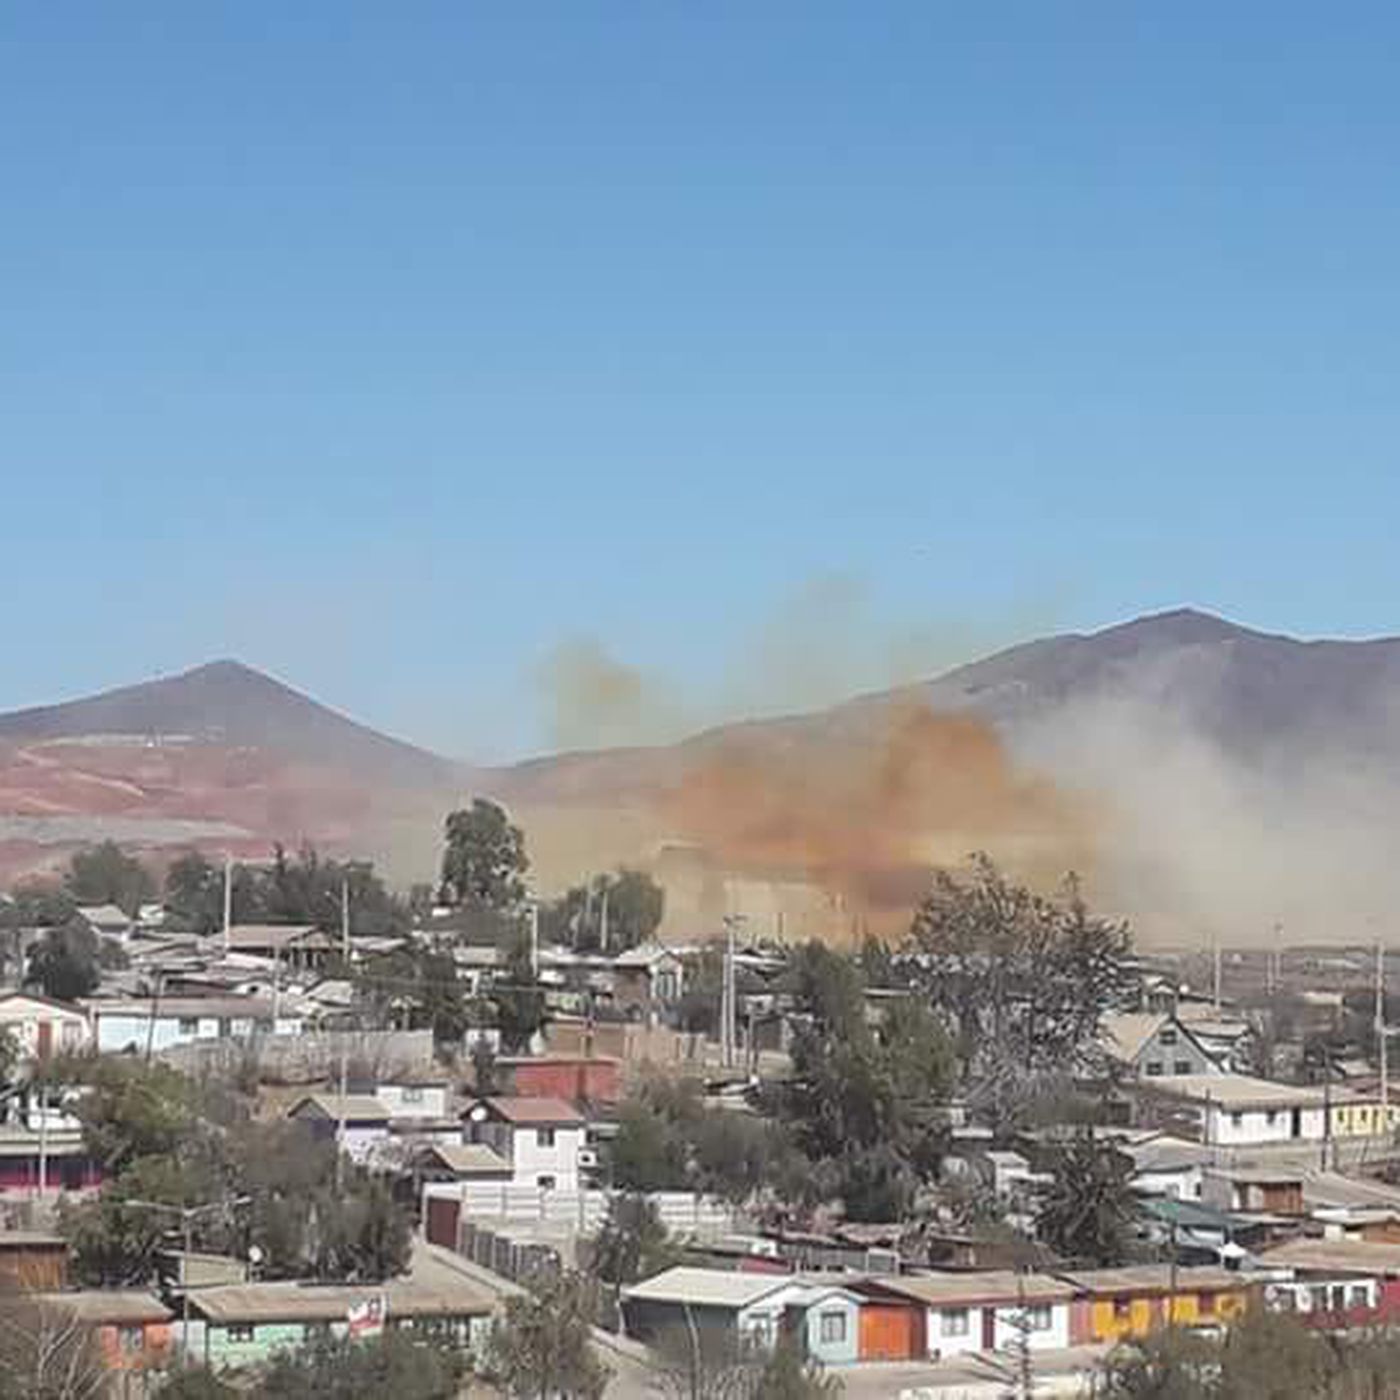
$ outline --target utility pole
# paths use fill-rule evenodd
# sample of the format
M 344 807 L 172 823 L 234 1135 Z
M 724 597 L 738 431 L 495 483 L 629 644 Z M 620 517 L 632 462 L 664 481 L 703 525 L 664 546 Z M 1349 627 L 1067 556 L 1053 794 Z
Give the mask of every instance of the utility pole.
M 349 899 L 349 887 L 348 876 L 343 876 L 341 884 L 341 924 L 342 954 L 348 968 L 351 956 L 351 945 Z
M 1388 1133 L 1389 1127 L 1388 1051 L 1388 1030 L 1385 1017 L 1385 984 L 1384 949 L 1382 943 L 1378 940 L 1376 947 L 1375 978 L 1375 1030 L 1378 1043 L 1379 1073 L 1379 1082 L 1383 1131 Z
M 745 921 L 742 914 L 727 915 L 724 921 L 726 933 L 722 982 L 721 1027 L 722 1058 L 725 1068 L 733 1068 L 737 1047 L 737 1024 L 736 929 Z
M 609 950 L 609 928 L 608 919 L 609 897 L 609 887 L 605 884 L 602 892 L 600 914 L 600 950 L 605 955 Z
M 335 1176 L 337 1193 L 341 1187 L 347 1125 L 347 1113 L 349 1028 L 342 1026 L 338 1089 Z M 350 925 L 348 876 L 342 879 L 341 896 L 342 950 L 348 967 L 350 955 Z
M 1214 1009 L 1218 1014 L 1221 1009 L 1222 977 L 1222 951 L 1217 934 L 1213 944 L 1213 997 Z
M 538 980 L 539 970 L 539 908 L 538 899 L 532 896 L 529 905 L 529 942 L 530 964 L 532 978 Z
M 232 855 L 226 851 L 224 865 L 223 902 L 223 951 L 225 958 L 230 954 L 232 915 Z

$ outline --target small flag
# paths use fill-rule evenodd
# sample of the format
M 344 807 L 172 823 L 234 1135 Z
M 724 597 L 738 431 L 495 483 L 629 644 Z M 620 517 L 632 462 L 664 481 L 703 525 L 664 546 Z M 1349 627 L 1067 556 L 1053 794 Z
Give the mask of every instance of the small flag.
M 383 1331 L 387 1312 L 387 1299 L 381 1295 L 349 1306 L 347 1314 L 348 1332 L 351 1339 L 365 1338 L 378 1335 Z

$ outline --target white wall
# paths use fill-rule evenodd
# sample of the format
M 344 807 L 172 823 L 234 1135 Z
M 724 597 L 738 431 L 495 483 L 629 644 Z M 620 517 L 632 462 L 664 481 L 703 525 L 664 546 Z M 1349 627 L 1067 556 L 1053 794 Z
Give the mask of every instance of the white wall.
M 157 1051 L 198 1040 L 217 1039 L 226 1034 L 230 1038 L 247 1038 L 253 1035 L 257 1027 L 256 1019 L 249 1017 L 222 1018 L 211 1016 L 182 1017 L 157 1014 L 152 1032 L 152 1018 L 146 1013 L 95 1012 L 97 1049 L 103 1052 L 118 1052 L 131 1045 L 144 1050 L 149 1038 L 153 1049 Z M 277 1034 L 300 1035 L 303 1028 L 302 1017 L 279 1016 L 276 1023 Z
M 1045 1330 L 1022 1331 L 1020 1306 L 1014 1302 L 994 1306 L 994 1347 L 999 1350 L 1021 1346 L 1023 1337 L 1031 1350 L 1067 1348 L 1070 1344 L 1070 1309 L 1067 1301 L 1047 1304 L 1050 1326 Z M 944 1335 L 944 1314 L 958 1311 L 956 1305 L 929 1307 L 926 1320 L 927 1347 L 930 1353 L 948 1356 L 983 1351 L 984 1313 L 988 1304 L 966 1306 L 966 1332 Z M 1027 1304 L 1028 1311 L 1035 1305 Z
M 532 1126 L 513 1126 L 510 1158 L 515 1184 L 535 1186 L 540 1176 L 554 1176 L 554 1189 L 576 1191 L 579 1185 L 578 1154 L 584 1146 L 585 1131 L 583 1125 L 553 1127 L 553 1145 L 541 1146 L 538 1140 L 539 1130 Z
M 448 1092 L 445 1085 L 426 1085 L 420 1086 L 389 1084 L 382 1084 L 375 1091 L 376 1097 L 393 1118 L 445 1118 L 449 1109 L 447 1103 Z
M 92 1033 L 90 1023 L 85 1016 L 36 1003 L 16 1002 L 0 1011 L 0 1029 L 7 1031 L 15 1038 L 23 1056 L 31 1058 L 39 1053 L 39 1030 L 41 1022 L 50 1024 L 51 1048 L 53 1052 L 80 1050 L 90 1042 Z
M 1300 1134 L 1295 1138 L 1292 1131 L 1293 1110 L 1287 1107 L 1279 1107 L 1273 1110 L 1253 1108 L 1234 1111 L 1210 1104 L 1208 1142 L 1213 1145 L 1232 1146 L 1284 1141 L 1321 1141 L 1325 1135 L 1325 1114 L 1321 1105 L 1303 1107 L 1301 1112 Z
M 1199 1164 L 1172 1170 L 1137 1172 L 1131 1179 L 1132 1188 L 1146 1193 L 1186 1200 L 1200 1200 L 1202 1191 L 1203 1172 Z

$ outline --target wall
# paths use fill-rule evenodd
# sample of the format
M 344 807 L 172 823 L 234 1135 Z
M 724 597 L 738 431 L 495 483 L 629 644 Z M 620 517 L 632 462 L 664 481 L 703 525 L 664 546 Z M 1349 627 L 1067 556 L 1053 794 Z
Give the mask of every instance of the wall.
M 1214 1145 L 1231 1146 L 1294 1140 L 1303 1141 L 1322 1141 L 1325 1129 L 1325 1114 L 1321 1105 L 1302 1107 L 1301 1112 L 1301 1132 L 1296 1139 L 1292 1133 L 1292 1110 L 1285 1107 L 1269 1110 L 1253 1108 L 1233 1112 L 1222 1109 L 1213 1103 L 1210 1107 L 1209 1142 Z
M 326 1031 L 258 1037 L 250 1041 L 216 1040 L 193 1042 L 171 1048 L 168 1060 L 193 1075 L 237 1073 L 248 1062 L 254 1063 L 266 1081 L 298 1085 L 337 1077 L 343 1051 L 354 1071 L 380 1082 L 401 1075 L 430 1072 L 435 1063 L 431 1030 L 413 1031 Z
M 9 1031 L 14 1037 L 24 1058 L 35 1058 L 40 1052 L 40 1023 L 48 1026 L 48 1052 L 79 1050 L 91 1040 L 91 1027 L 86 1017 L 76 1013 L 65 1013 L 57 1008 L 36 1004 L 26 1007 L 17 1002 L 0 1015 L 0 1028 Z
M 175 1340 L 175 1329 L 170 1322 L 153 1322 L 142 1325 L 142 1338 L 140 1347 L 132 1350 L 124 1349 L 121 1336 L 124 1329 L 113 1325 L 99 1326 L 96 1330 L 98 1351 L 106 1368 L 118 1372 L 161 1369 L 170 1363 L 173 1355 Z
M 611 1103 L 621 1098 L 621 1065 L 615 1060 L 589 1060 L 581 1058 L 577 1060 L 515 1064 L 511 1067 L 512 1093 L 524 1097 L 553 1097 L 569 1101 L 588 1099 Z
M 375 1091 L 375 1096 L 394 1118 L 420 1119 L 425 1118 L 441 1119 L 448 1116 L 448 1091 L 446 1085 L 404 1085 L 388 1083 L 379 1085 Z
M 1041 1305 L 1048 1310 L 1048 1327 L 1042 1329 L 1024 1330 L 1021 1305 L 1016 1304 L 996 1308 L 994 1323 L 995 1346 L 1000 1350 L 1019 1346 L 1023 1340 L 1030 1349 L 1058 1349 L 1070 1346 L 1070 1306 L 1066 1301 Z
M 1199 1165 L 1168 1171 L 1147 1171 L 1135 1173 L 1132 1179 L 1133 1188 L 1145 1193 L 1185 1200 L 1200 1200 L 1202 1195 L 1203 1172 Z
M 1136 1057 L 1135 1066 L 1139 1074 L 1152 1078 L 1186 1074 L 1221 1074 L 1220 1066 L 1189 1036 L 1178 1027 L 1165 1025 L 1153 1035 Z
M 584 1145 L 584 1126 L 553 1127 L 554 1140 L 552 1145 L 543 1146 L 538 1143 L 538 1130 L 533 1126 L 513 1126 L 512 1147 L 509 1155 L 516 1184 L 535 1187 L 539 1177 L 545 1175 L 554 1177 L 554 1190 L 577 1191 L 579 1184 L 578 1154 Z
M 1400 1128 L 1400 1105 L 1390 1105 L 1388 1126 L 1381 1104 L 1378 1100 L 1367 1102 L 1334 1105 L 1332 1109 L 1332 1134 L 1339 1137 L 1364 1136 L 1381 1136 Z
M 549 1221 L 572 1224 L 585 1233 L 598 1229 L 606 1215 L 611 1193 L 602 1190 L 542 1191 L 537 1188 L 485 1182 L 427 1183 L 423 1192 L 425 1218 L 432 1209 L 431 1201 L 447 1199 L 460 1202 L 462 1217 L 500 1221 Z M 733 1208 L 720 1200 L 686 1192 L 657 1192 L 647 1196 L 668 1231 L 715 1235 L 735 1233 L 741 1228 L 742 1218 Z
M 1166 1323 L 1167 1299 L 1163 1293 L 1118 1298 L 1093 1296 L 1086 1307 L 1077 1309 L 1071 1325 L 1072 1344 L 1140 1338 Z M 1171 1310 L 1172 1321 L 1179 1326 L 1204 1326 L 1224 1322 L 1244 1312 L 1247 1305 L 1247 1292 L 1243 1290 L 1214 1293 L 1211 1307 L 1202 1307 L 1202 1296 L 1190 1291 L 1178 1292 Z
M 861 1308 L 855 1299 L 833 1295 L 828 1298 L 819 1299 L 802 1313 L 802 1340 L 810 1357 L 814 1357 L 824 1365 L 838 1365 L 860 1358 Z M 840 1341 L 822 1341 L 822 1320 L 829 1313 L 837 1313 L 846 1320 L 846 1336 Z

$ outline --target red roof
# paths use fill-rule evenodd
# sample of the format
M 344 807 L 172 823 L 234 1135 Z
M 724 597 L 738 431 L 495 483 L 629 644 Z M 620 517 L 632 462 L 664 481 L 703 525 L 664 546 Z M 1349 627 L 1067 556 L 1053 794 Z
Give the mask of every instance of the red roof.
M 538 1097 L 492 1097 L 482 1101 L 493 1114 L 513 1124 L 522 1125 L 582 1125 L 586 1120 L 573 1106 L 561 1099 Z

